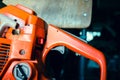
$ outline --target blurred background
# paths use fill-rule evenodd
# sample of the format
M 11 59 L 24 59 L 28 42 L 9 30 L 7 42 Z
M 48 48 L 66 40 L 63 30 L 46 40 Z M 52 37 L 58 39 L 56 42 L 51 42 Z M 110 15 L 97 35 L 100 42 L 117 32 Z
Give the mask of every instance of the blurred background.
M 87 41 L 87 43 L 94 47 L 103 52 L 106 58 L 107 64 L 107 80 L 119 80 L 120 78 L 119 73 L 120 75 L 120 46 L 119 48 L 120 42 L 120 4 L 120 0 L 93 0 L 92 5 L 91 23 L 90 24 L 88 28 L 68 28 L 60 27 L 63 29 Z M 51 50 L 50 53 L 53 53 L 47 56 L 46 65 L 46 75 L 51 77 L 52 75 L 53 79 L 54 80 L 99 80 L 100 76 L 99 77 L 100 71 L 99 65 L 95 63 L 95 62 L 85 58 L 82 56 L 78 55 L 70 50 L 62 46 L 56 48 Z M 10 1 L 11 0 L 5 0 L 4 3 L 1 0 L 0 3 L 0 7 L 5 6 L 5 4 L 15 4 L 20 2 L 14 2 L 14 0 Z M 71 4 L 72 3 L 68 0 L 65 1 L 67 1 Z M 48 17 L 43 17 L 41 18 L 45 19 Z M 78 1 L 79 0 L 74 0 L 73 3 L 76 1 Z M 59 0 L 55 0 L 57 1 L 53 3 L 55 3 Z M 22 0 L 20 1 L 22 2 Z M 23 5 L 25 5 L 24 3 Z M 54 11 L 53 13 L 55 13 Z M 23 1 L 24 2 L 25 0 Z

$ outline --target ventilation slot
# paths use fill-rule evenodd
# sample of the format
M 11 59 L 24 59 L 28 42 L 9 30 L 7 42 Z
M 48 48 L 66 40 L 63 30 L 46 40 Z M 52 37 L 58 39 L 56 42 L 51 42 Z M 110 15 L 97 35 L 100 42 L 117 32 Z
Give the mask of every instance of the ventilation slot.
M 0 43 L 0 74 L 2 70 L 7 62 L 9 56 L 10 48 L 10 44 L 8 44 Z

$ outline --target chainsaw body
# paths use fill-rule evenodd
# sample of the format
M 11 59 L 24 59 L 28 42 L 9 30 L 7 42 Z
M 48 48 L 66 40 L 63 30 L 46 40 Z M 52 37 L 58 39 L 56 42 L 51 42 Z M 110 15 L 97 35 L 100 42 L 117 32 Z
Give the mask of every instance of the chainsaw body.
M 33 11 L 27 8 L 20 5 L 13 6 L 11 5 L 0 9 L 0 78 L 3 80 L 30 80 L 28 79 L 35 80 L 45 80 L 48 78 L 43 75 L 44 70 L 43 69 L 45 63 L 46 57 L 51 49 L 57 46 L 64 46 L 75 52 L 76 52 L 81 55 L 98 63 L 99 64 L 101 69 L 100 80 L 106 80 L 106 62 L 104 56 L 101 52 L 87 44 L 83 41 L 64 31 L 60 29 L 53 25 L 47 25 L 47 27 L 45 26 L 45 22 L 41 19 L 36 16 Z

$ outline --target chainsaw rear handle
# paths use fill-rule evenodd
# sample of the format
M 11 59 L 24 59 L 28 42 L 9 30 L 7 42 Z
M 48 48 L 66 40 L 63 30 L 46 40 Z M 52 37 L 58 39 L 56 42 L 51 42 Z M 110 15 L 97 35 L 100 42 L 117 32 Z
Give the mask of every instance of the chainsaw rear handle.
M 100 76 L 100 80 L 106 80 L 106 61 L 104 56 L 103 53 L 96 49 L 92 47 L 86 43 L 79 39 L 60 29 L 52 25 L 48 25 L 47 39 L 45 45 L 42 55 L 42 59 L 43 63 L 45 63 L 46 57 L 47 56 L 49 51 L 53 48 L 57 46 L 64 46 L 73 51 L 87 58 L 96 62 L 100 65 L 101 71 L 100 69 L 101 73 Z

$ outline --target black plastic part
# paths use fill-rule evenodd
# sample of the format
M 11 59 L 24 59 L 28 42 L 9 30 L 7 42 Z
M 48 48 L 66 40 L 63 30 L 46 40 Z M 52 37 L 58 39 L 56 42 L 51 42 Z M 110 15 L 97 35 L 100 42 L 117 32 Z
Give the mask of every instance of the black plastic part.
M 2 8 L 6 6 L 7 5 L 3 3 L 2 0 L 0 2 L 0 8 Z

